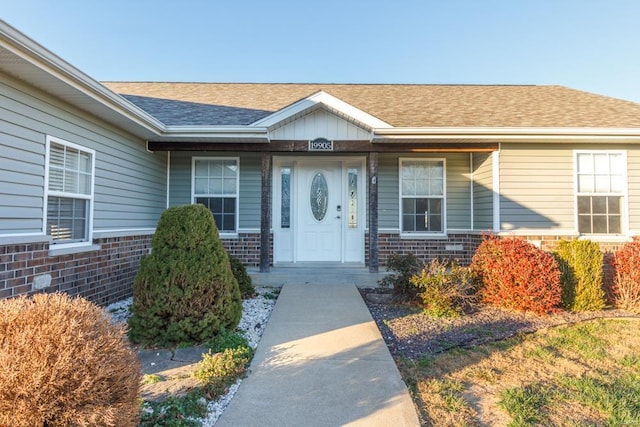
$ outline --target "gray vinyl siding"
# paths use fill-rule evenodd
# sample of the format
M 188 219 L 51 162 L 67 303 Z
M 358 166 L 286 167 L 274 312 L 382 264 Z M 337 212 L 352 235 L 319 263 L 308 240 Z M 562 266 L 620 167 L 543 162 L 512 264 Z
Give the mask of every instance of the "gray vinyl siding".
M 446 169 L 447 229 L 470 229 L 470 206 L 469 157 L 468 153 L 449 153 L 447 154 L 437 154 L 426 156 L 387 154 L 380 155 L 378 166 L 378 185 L 379 229 L 399 229 L 399 158 L 446 158 Z
M 261 218 L 261 153 L 241 153 L 239 161 L 240 166 L 239 189 L 239 229 L 259 229 Z M 191 189 L 192 157 L 238 157 L 237 153 L 229 154 L 217 152 L 171 152 L 170 185 L 170 206 L 182 205 L 191 203 Z
M 447 229 L 463 229 L 467 230 L 471 228 L 471 195 L 470 168 L 470 157 L 468 153 L 461 153 L 457 154 L 445 154 L 446 159 L 447 203 Z
M 574 229 L 574 188 L 573 151 L 575 147 L 569 144 L 558 145 L 546 144 L 502 144 L 500 154 L 500 213 L 502 230 L 535 229 Z
M 240 229 L 260 229 L 261 219 L 261 153 L 251 153 L 242 155 L 240 159 L 240 189 L 239 212 L 240 212 L 239 225 Z
M 106 231 L 127 229 L 154 228 L 160 215 L 166 204 L 166 153 L 148 153 L 144 140 L 139 140 L 36 89 L 30 87 L 4 74 L 0 74 L 0 201 L 0 234 L 33 234 L 42 232 L 44 193 L 45 147 L 47 135 L 67 141 L 96 151 L 95 161 L 94 212 L 93 220 L 94 230 Z
M 378 162 L 378 227 L 384 229 L 399 229 L 399 168 L 398 155 L 380 155 Z
M 474 181 L 473 188 L 474 212 L 474 224 L 473 228 L 477 230 L 487 230 L 493 228 L 493 194 L 492 153 L 473 153 L 473 177 Z
M 505 230 L 536 229 L 576 231 L 575 220 L 575 185 L 574 150 L 594 151 L 609 150 L 615 151 L 622 150 L 627 152 L 627 166 L 629 229 L 636 234 L 640 229 L 640 147 L 628 144 L 608 144 L 502 144 L 500 157 L 501 213 L 502 228 Z
M 627 163 L 628 185 L 628 196 L 629 224 L 630 231 L 636 234 L 640 234 L 640 148 L 636 146 L 627 146 Z
M 192 156 L 203 156 L 207 153 L 175 152 L 171 152 L 170 155 L 169 206 L 171 207 L 183 205 L 191 203 L 191 180 Z
M 44 169 L 45 150 L 44 138 L 41 134 L 5 121 L 4 103 L 0 101 L 0 109 L 2 113 L 0 121 L 0 234 L 33 234 L 42 232 L 43 209 Z

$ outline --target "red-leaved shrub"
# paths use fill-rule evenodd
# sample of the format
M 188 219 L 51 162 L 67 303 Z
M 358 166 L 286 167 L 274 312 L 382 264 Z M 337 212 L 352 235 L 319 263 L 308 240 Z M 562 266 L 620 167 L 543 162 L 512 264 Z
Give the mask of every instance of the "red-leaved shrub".
M 628 242 L 619 250 L 615 254 L 613 265 L 615 270 L 613 289 L 613 301 L 616 306 L 633 312 L 640 313 L 640 240 L 635 239 L 631 242 Z
M 539 314 L 546 314 L 556 310 L 561 301 L 562 290 L 560 284 L 560 273 L 557 263 L 552 255 L 521 239 L 515 238 L 501 238 L 494 236 L 486 236 L 473 256 L 471 267 L 472 271 L 481 281 L 480 294 L 483 302 L 518 311 L 529 311 Z

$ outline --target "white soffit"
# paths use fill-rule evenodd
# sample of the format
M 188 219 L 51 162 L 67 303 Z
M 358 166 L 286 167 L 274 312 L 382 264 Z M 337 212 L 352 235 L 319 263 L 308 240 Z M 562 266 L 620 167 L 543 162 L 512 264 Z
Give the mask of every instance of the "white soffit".
M 615 143 L 625 142 L 636 143 L 640 142 L 640 129 L 598 128 L 510 128 L 380 128 L 372 130 L 372 142 L 423 142 L 433 140 L 476 142 L 494 142 L 499 141 L 522 142 L 608 142 Z

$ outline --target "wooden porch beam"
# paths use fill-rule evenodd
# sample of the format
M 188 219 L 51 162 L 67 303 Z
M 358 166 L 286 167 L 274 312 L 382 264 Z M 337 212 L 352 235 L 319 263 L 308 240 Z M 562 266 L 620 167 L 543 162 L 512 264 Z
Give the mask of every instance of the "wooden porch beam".
M 260 272 L 270 272 L 270 256 L 271 208 L 271 196 L 272 158 L 271 154 L 267 152 L 263 152 L 261 158 L 261 228 L 260 241 Z
M 368 164 L 369 186 L 369 271 L 372 273 L 378 273 L 379 269 L 378 236 L 378 152 L 370 152 L 367 158 Z
M 333 151 L 309 151 L 309 142 L 305 140 L 290 141 L 286 140 L 273 140 L 268 143 L 186 142 L 148 142 L 148 148 L 152 151 L 205 151 L 244 152 L 311 153 L 320 154 L 343 153 L 369 153 L 373 152 L 386 153 L 417 153 L 470 152 L 490 152 L 499 150 L 499 143 L 390 143 L 372 143 L 368 141 L 343 141 L 337 140 L 333 141 Z

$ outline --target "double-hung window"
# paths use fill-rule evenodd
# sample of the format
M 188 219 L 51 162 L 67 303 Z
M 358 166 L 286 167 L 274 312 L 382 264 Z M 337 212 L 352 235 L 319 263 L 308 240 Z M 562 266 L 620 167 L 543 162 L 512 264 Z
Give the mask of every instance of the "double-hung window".
M 235 158 L 197 158 L 193 158 L 193 202 L 206 205 L 212 212 L 218 229 L 223 233 L 237 233 L 238 221 L 238 200 L 239 178 L 239 160 Z
M 596 151 L 592 152 L 576 152 L 576 175 L 578 232 L 582 234 L 623 234 L 623 214 L 624 197 L 626 190 L 626 157 L 624 152 Z
M 47 141 L 46 161 L 47 165 L 46 200 L 46 211 L 45 216 L 46 232 L 52 239 L 52 244 L 80 244 L 91 240 L 91 225 L 92 213 L 95 151 L 64 141 L 49 137 Z
M 431 234 L 443 234 L 445 229 L 445 159 L 400 159 L 400 169 L 401 227 L 402 233 Z

